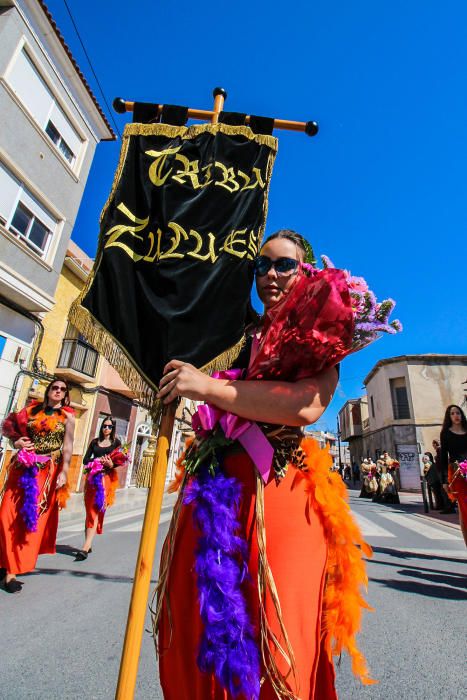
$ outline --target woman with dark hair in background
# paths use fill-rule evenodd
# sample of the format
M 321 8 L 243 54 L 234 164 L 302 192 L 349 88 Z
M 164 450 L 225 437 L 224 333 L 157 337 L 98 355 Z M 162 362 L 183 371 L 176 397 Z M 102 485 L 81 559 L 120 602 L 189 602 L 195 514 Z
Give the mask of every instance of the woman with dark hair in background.
M 422 458 L 422 461 L 424 465 L 423 469 L 423 473 L 428 487 L 431 491 L 435 498 L 435 510 L 441 510 L 444 508 L 443 497 L 444 490 L 443 490 L 440 477 L 437 470 L 434 457 L 431 452 L 425 452 Z
M 16 575 L 26 573 L 34 569 L 39 554 L 55 554 L 59 507 L 65 506 L 67 492 L 67 477 L 72 451 L 75 419 L 73 410 L 70 406 L 69 387 L 63 379 L 55 379 L 48 385 L 42 402 L 35 401 L 21 411 L 10 414 L 3 423 L 3 433 L 18 451 L 12 458 L 0 510 L 0 578 L 6 591 L 12 594 L 21 591 L 22 584 L 16 579 Z
M 467 419 L 462 409 L 457 405 L 448 405 L 446 411 L 440 436 L 441 444 L 440 456 L 443 488 L 445 489 L 452 501 L 458 501 L 459 519 L 465 542 L 467 546 L 467 474 L 459 465 L 467 461 Z
M 107 508 L 114 504 L 115 492 L 118 486 L 118 476 L 115 468 L 125 463 L 127 459 L 125 454 L 121 450 L 121 442 L 116 436 L 116 422 L 111 416 L 107 416 L 102 422 L 98 437 L 92 440 L 82 461 L 85 467 L 86 481 L 84 492 L 84 498 L 86 511 L 85 530 L 85 542 L 81 551 L 77 553 L 76 559 L 80 561 L 87 559 L 88 555 L 92 550 L 92 544 L 95 534 L 102 534 L 104 517 Z

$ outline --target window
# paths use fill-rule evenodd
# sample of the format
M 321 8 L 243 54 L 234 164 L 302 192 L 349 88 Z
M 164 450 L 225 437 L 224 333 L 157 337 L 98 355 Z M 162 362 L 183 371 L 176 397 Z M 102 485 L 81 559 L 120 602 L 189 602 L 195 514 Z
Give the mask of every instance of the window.
M 17 207 L 12 219 L 10 226 L 10 231 L 17 234 L 26 241 L 27 245 L 37 252 L 42 253 L 46 253 L 51 232 L 39 219 L 20 202 Z
M 27 51 L 23 47 L 7 77 L 8 82 L 18 98 L 40 127 L 45 131 L 62 155 L 70 165 L 74 164 L 82 146 L 82 140 L 60 107 Z
M 75 157 L 74 153 L 67 144 L 57 129 L 54 125 L 51 120 L 49 120 L 45 130 L 53 142 L 58 148 L 63 155 L 70 164 L 73 164 Z
M 1 335 L 0 336 L 0 359 L 2 358 L 4 347 L 5 349 L 6 340 L 7 340 L 5 336 Z
M 370 398 L 371 409 L 372 417 L 375 418 L 375 416 L 374 401 L 372 395 Z
M 404 377 L 390 379 L 390 387 L 394 419 L 410 419 L 410 411 L 406 386 Z
M 31 249 L 42 257 L 46 256 L 58 222 L 46 208 L 38 201 L 21 181 L 17 178 L 0 161 L 0 223 L 23 242 Z

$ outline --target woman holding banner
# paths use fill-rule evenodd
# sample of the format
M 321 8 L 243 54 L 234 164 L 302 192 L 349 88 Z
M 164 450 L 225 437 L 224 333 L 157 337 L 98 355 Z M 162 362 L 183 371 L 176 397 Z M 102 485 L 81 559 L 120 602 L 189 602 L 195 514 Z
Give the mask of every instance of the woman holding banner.
M 197 700 L 244 699 L 335 700 L 333 656 L 348 650 L 354 671 L 366 683 L 371 683 L 364 658 L 354 643 L 364 603 L 359 589 L 367 583 L 363 554 L 371 554 L 351 516 L 342 479 L 330 471 L 332 459 L 315 441 L 303 438 L 302 427 L 316 422 L 329 404 L 338 381 L 337 363 L 347 354 L 372 341 L 378 331 L 396 332 L 399 323 L 387 324 L 393 302 L 364 306 L 362 299 L 368 291 L 365 282 L 333 268 L 325 260 L 326 270 L 315 270 L 311 247 L 299 234 L 286 230 L 270 236 L 255 263 L 257 291 L 266 309 L 262 324 L 252 332 L 249 357 L 237 360 L 237 368 L 208 377 L 189 364 L 176 360 L 167 363 L 158 396 L 167 404 L 179 396 L 206 402 L 194 416 L 195 440 L 180 461 L 177 485 L 181 490 L 163 552 L 154 622 L 158 635 L 161 683 L 166 700 L 188 697 Z
M 18 451 L 12 459 L 0 509 L 0 580 L 8 593 L 20 593 L 22 585 L 16 578 L 17 574 L 27 573 L 35 568 L 38 554 L 55 554 L 59 507 L 64 507 L 68 496 L 67 477 L 72 451 L 75 419 L 73 410 L 70 406 L 69 389 L 67 383 L 60 379 L 55 379 L 47 386 L 43 401 L 35 401 L 17 413 L 11 413 L 3 422 L 3 434 L 8 437 Z

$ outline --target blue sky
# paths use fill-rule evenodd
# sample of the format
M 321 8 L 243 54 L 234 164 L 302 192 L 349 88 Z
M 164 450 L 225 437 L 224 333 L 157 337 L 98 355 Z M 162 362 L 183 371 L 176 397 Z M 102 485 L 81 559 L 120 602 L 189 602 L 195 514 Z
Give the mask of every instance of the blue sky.
M 270 191 L 267 233 L 285 226 L 299 231 L 309 239 L 317 254 L 326 253 L 338 265 L 365 277 L 379 298 L 390 296 L 397 300 L 396 315 L 405 326 L 402 335 L 385 337 L 343 362 L 339 390 L 319 426 L 334 428 L 336 413 L 346 399 L 361 395 L 363 378 L 380 358 L 412 353 L 467 353 L 467 221 L 466 206 L 467 108 L 465 82 L 467 71 L 467 5 L 461 0 L 362 1 L 276 2 L 151 2 L 147 0 L 86 3 L 68 0 L 82 37 L 109 102 L 117 95 L 133 100 L 173 103 L 211 109 L 213 87 L 220 84 L 229 91 L 226 109 L 283 118 L 319 121 L 320 135 L 311 139 L 301 134 L 278 132 L 279 148 Z M 95 254 L 99 214 L 110 189 L 120 144 L 103 143 L 98 147 L 73 234 L 75 240 L 88 254 Z M 102 105 L 101 99 L 62 0 L 48 0 L 47 4 Z M 128 118 L 114 115 L 121 131 Z

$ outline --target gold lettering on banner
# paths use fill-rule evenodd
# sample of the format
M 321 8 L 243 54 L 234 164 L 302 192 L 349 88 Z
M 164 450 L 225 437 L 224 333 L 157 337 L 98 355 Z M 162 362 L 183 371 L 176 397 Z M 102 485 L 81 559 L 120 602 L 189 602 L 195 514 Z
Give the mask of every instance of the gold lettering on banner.
M 148 174 L 150 181 L 157 187 L 162 186 L 168 178 L 182 185 L 191 184 L 194 190 L 204 188 L 211 184 L 224 188 L 230 193 L 241 192 L 258 188 L 265 189 L 266 185 L 259 167 L 252 167 L 252 173 L 248 174 L 218 161 L 200 167 L 200 160 L 191 160 L 180 152 L 181 146 L 160 150 L 149 150 L 144 153 L 155 159 L 149 167 Z M 213 177 L 212 172 L 214 167 L 219 170 L 219 177 Z M 168 162 L 169 156 L 175 156 L 170 167 Z M 174 162 L 181 164 L 178 169 L 174 169 Z M 204 178 L 199 176 L 203 174 Z
M 145 152 L 145 154 L 155 158 L 154 162 L 150 166 L 148 172 L 149 179 L 155 186 L 159 186 L 163 185 L 173 170 L 171 168 L 163 175 L 163 170 L 168 156 L 176 153 L 180 150 L 181 146 L 160 151 L 150 150 Z
M 187 184 L 187 178 L 191 180 L 191 184 L 195 190 L 200 188 L 203 186 L 199 181 L 198 174 L 199 176 L 199 161 L 197 160 L 191 161 L 185 156 L 181 154 L 176 154 L 176 160 L 182 163 L 184 169 L 177 170 L 176 174 L 172 176 L 172 179 L 181 184 Z
M 223 249 L 225 252 L 230 254 L 239 258 L 243 258 L 247 253 L 246 247 L 247 243 L 246 238 L 241 237 L 246 234 L 247 229 L 236 230 L 232 231 L 227 237 L 224 244 Z M 233 247 L 237 245 L 244 245 L 244 250 Z
M 184 229 L 179 225 L 174 222 L 170 222 L 167 227 L 175 233 L 171 240 L 171 247 L 168 251 L 164 253 L 160 253 L 159 260 L 170 258 L 176 258 L 183 259 L 185 254 L 175 252 L 179 246 L 182 236 L 184 240 L 188 240 L 188 235 Z M 161 236 L 160 230 L 157 231 Z
M 104 248 L 118 247 L 124 250 L 135 263 L 144 257 L 138 254 L 126 244 L 118 240 L 123 234 L 128 233 L 134 238 L 141 241 L 145 239 L 141 236 L 137 235 L 137 232 L 143 231 L 147 226 L 149 222 L 149 217 L 142 219 L 135 216 L 126 206 L 122 201 L 116 208 L 123 213 L 131 221 L 137 225 L 133 226 L 125 224 L 119 224 L 114 226 L 104 234 L 108 239 L 105 244 Z
M 252 229 L 250 233 L 248 244 L 248 251 L 247 259 L 253 260 L 256 256 L 258 252 L 258 237 L 256 232 Z
M 258 250 L 258 233 L 254 230 L 247 231 L 247 228 L 231 231 L 226 238 L 224 244 L 216 250 L 216 236 L 211 232 L 201 233 L 191 228 L 188 233 L 180 224 L 172 221 L 168 223 L 167 227 L 171 233 L 168 250 L 163 251 L 162 246 L 164 239 L 163 231 L 158 227 L 155 232 L 149 230 L 145 236 L 137 235 L 148 227 L 149 217 L 140 218 L 133 214 L 122 201 L 116 208 L 135 225 L 125 224 L 118 224 L 113 226 L 104 235 L 107 239 L 104 245 L 105 249 L 116 247 L 121 249 L 134 262 L 157 263 L 162 260 L 173 259 L 181 260 L 188 257 L 213 264 L 217 261 L 221 252 L 228 254 L 240 259 L 247 257 L 248 260 L 253 260 Z M 146 248 L 148 252 L 144 255 L 133 250 L 131 242 L 142 241 L 140 248 Z M 120 239 L 124 234 L 128 234 L 132 237 L 128 242 L 124 242 Z M 195 247 L 190 246 L 191 241 Z
M 254 166 L 252 170 L 255 177 L 254 181 L 250 183 L 251 178 L 248 178 L 248 182 L 241 189 L 241 191 L 250 190 L 255 189 L 258 185 L 261 189 L 265 189 L 265 183 L 262 178 L 260 169 Z M 239 171 L 239 175 L 245 178 L 245 174 Z
M 162 233 L 159 228 L 157 231 L 157 243 L 156 250 L 153 255 L 152 252 L 154 247 L 155 239 L 153 232 L 149 232 L 148 236 L 150 243 L 150 247 L 149 251 L 145 257 L 144 255 L 143 261 L 151 263 L 158 259 L 160 255 L 160 245 Z
M 222 187 L 226 189 L 232 193 L 237 191 L 241 188 L 236 179 L 234 169 L 231 167 L 227 167 L 222 163 L 216 160 L 215 167 L 221 170 L 224 178 L 220 181 L 215 181 L 214 185 Z
M 203 244 L 203 240 L 201 235 L 195 230 L 191 229 L 189 233 L 190 236 L 194 237 L 197 242 L 195 250 L 186 254 L 192 257 L 204 261 L 210 260 L 214 264 L 218 258 L 215 252 L 215 235 L 209 232 L 208 235 L 209 242 L 208 245 L 208 253 L 204 255 L 201 255 L 200 252 Z

